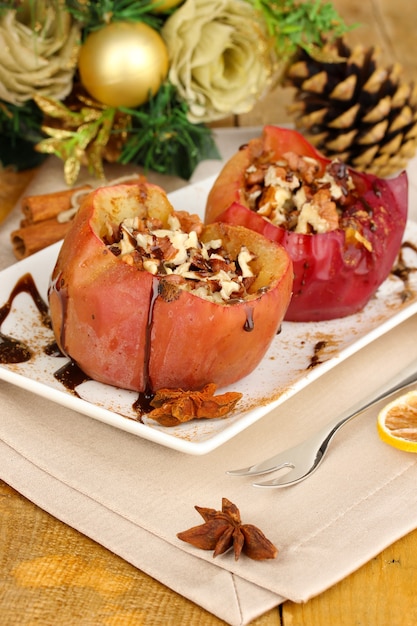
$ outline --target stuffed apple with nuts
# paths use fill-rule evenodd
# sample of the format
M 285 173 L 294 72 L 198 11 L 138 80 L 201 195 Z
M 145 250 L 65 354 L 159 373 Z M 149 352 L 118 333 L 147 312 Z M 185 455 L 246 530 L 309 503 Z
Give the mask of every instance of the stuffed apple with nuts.
M 407 177 L 405 171 L 389 181 L 355 171 L 338 160 L 332 161 L 324 157 L 297 131 L 266 125 L 261 137 L 255 138 L 245 145 L 227 162 L 216 180 L 208 197 L 205 218 L 206 223 L 217 221 L 245 226 L 284 246 L 292 258 L 294 266 L 293 296 L 285 318 L 294 321 L 315 321 L 342 317 L 360 311 L 388 276 L 400 248 L 407 218 Z
M 49 300 L 53 329 L 60 348 L 90 377 L 101 382 L 132 390 L 154 392 L 162 388 L 200 389 L 209 382 L 224 387 L 249 374 L 259 363 L 279 328 L 290 300 L 293 276 L 291 260 L 283 247 L 244 227 L 217 223 L 205 227 L 197 216 L 173 209 L 164 191 L 155 185 L 140 183 L 99 188 L 88 195 L 82 204 L 64 241 L 51 279 Z

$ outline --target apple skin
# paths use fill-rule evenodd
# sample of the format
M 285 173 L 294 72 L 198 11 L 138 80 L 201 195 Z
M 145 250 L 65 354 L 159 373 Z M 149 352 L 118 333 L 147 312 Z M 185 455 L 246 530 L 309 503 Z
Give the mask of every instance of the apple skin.
M 321 155 L 298 131 L 272 126 L 265 126 L 262 136 L 253 139 L 230 158 L 221 171 L 208 195 L 205 214 L 205 223 L 219 221 L 232 224 L 238 224 L 262 234 L 267 238 L 283 245 L 292 258 L 294 271 L 293 296 L 285 317 L 289 321 L 319 321 L 344 317 L 361 311 L 389 274 L 400 249 L 407 219 L 408 201 L 408 184 L 406 172 L 402 172 L 397 177 L 386 180 L 348 168 L 358 192 L 359 200 L 345 210 L 346 216 L 352 215 L 354 220 L 360 221 L 366 238 L 372 244 L 372 250 L 347 241 L 345 231 L 341 229 L 319 234 L 298 234 L 272 224 L 250 209 L 244 193 L 246 169 L 261 155 L 270 155 L 272 161 L 289 151 L 316 159 L 322 165 L 322 172 L 330 160 Z
M 63 243 L 50 281 L 49 302 L 53 329 L 60 349 L 67 355 L 92 379 L 115 386 L 140 392 L 154 392 L 162 388 L 199 389 L 211 381 L 220 387 L 233 383 L 250 373 L 259 363 L 279 329 L 291 297 L 293 274 L 291 258 L 281 246 L 248 229 L 224 224 L 215 224 L 204 227 L 200 238 L 204 241 L 221 238 L 227 251 L 237 254 L 243 244 L 257 257 L 253 264 L 257 278 L 247 299 L 238 303 L 219 305 L 180 289 L 177 285 L 175 276 L 156 276 L 127 264 L 109 251 L 103 240 L 107 217 L 117 225 L 126 217 L 144 213 L 159 217 L 166 226 L 168 217 L 173 210 L 164 191 L 155 185 L 140 183 L 101 188 L 89 194 L 83 202 Z M 253 330 L 248 330 L 253 319 Z

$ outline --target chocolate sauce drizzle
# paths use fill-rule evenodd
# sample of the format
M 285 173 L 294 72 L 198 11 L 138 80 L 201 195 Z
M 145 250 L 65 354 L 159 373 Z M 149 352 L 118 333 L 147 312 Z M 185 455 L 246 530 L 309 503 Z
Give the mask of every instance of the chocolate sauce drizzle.
M 158 279 L 154 277 L 152 283 L 152 288 L 149 307 L 146 331 L 145 354 L 145 369 L 144 373 L 145 383 L 145 389 L 143 392 L 139 392 L 137 399 L 133 404 L 132 407 L 140 420 L 142 415 L 149 412 L 153 408 L 150 404 L 154 396 L 151 385 L 149 370 L 151 343 L 151 337 L 153 321 L 153 314 L 156 301 L 159 295 L 159 289 L 160 283 Z
M 52 341 L 52 342 L 44 347 L 44 352 L 47 356 L 56 357 L 60 357 L 64 356 L 61 351 L 56 341 Z
M 31 274 L 27 273 L 20 278 L 11 292 L 7 301 L 0 309 L 0 328 L 11 312 L 14 300 L 19 294 L 24 293 L 28 294 L 32 299 L 40 314 L 41 322 L 44 327 L 52 329 L 48 305 L 42 297 L 39 292 Z M 0 331 L 0 363 L 7 364 L 15 364 L 29 361 L 33 357 L 33 352 L 26 343 L 16 338 L 4 334 Z M 65 365 L 54 373 L 55 378 L 63 384 L 68 390 L 75 391 L 76 386 L 89 379 L 74 362 L 71 361 Z M 45 354 L 52 357 L 62 357 L 64 356 L 60 350 L 56 341 L 52 341 L 43 348 Z
M 7 301 L 0 309 L 0 328 L 10 313 L 15 299 L 20 293 L 26 293 L 30 295 L 40 314 L 42 325 L 51 329 L 51 324 L 48 307 L 39 292 L 31 275 L 27 273 L 20 278 L 11 292 Z M 11 337 L 0 332 L 0 363 L 7 364 L 12 364 L 21 363 L 29 361 L 32 356 L 32 351 L 27 344 L 17 338 Z
M 417 271 L 417 267 L 409 267 L 404 260 L 404 250 L 408 249 L 411 250 L 417 254 L 417 247 L 409 241 L 404 241 L 401 246 L 396 263 L 391 271 L 391 274 L 402 280 L 404 287 L 400 297 L 401 297 L 402 302 L 405 302 L 413 296 L 413 291 L 410 286 L 410 276 Z
M 243 328 L 246 332 L 252 332 L 254 329 L 254 325 L 253 308 L 249 306 L 245 306 L 246 319 Z
M 62 310 L 63 316 L 63 320 L 65 320 L 65 315 L 67 304 L 67 295 L 65 285 L 61 277 L 61 274 L 58 274 L 55 279 L 50 282 L 48 294 L 49 296 L 53 292 L 57 294 Z M 60 345 L 65 347 L 65 331 L 66 325 L 64 321 L 62 322 L 61 327 Z
M 314 346 L 313 350 L 313 354 L 310 360 L 310 362 L 307 368 L 308 369 L 312 369 L 318 365 L 322 363 L 322 354 L 325 349 L 328 343 L 324 340 L 318 340 Z
M 70 361 L 54 372 L 55 379 L 59 381 L 67 390 L 72 392 L 78 396 L 76 391 L 76 387 L 92 379 L 84 373 L 74 361 Z

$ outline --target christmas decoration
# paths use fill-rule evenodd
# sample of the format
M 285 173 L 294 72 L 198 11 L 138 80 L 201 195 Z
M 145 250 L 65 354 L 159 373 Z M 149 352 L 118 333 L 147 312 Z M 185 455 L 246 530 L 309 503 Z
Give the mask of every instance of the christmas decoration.
M 80 27 L 72 22 L 63 2 L 42 0 L 35 2 L 24 0 L 18 8 L 0 13 L 0 99 L 14 105 L 19 105 L 31 100 L 34 92 L 61 99 L 71 91 L 73 73 L 76 68 Z
M 97 101 L 112 107 L 136 107 L 141 105 L 157 92 L 168 71 L 168 55 L 166 46 L 160 34 L 144 23 L 114 22 L 90 34 L 80 49 L 78 67 L 82 84 Z
M 207 0 L 193 0 L 185 2 L 167 21 L 162 30 L 162 34 L 167 43 L 170 63 L 169 78 L 170 82 L 175 85 L 179 93 L 189 104 L 189 119 L 194 122 L 208 122 L 223 118 L 229 114 L 245 113 L 252 109 L 255 103 L 271 86 L 277 63 L 273 48 L 273 40 L 269 37 L 261 15 L 255 12 L 249 3 L 232 0 L 215 0 L 208 6 Z
M 415 153 L 417 146 L 417 85 L 404 81 L 401 68 L 397 63 L 387 68 L 382 64 L 377 49 L 358 46 L 352 49 L 342 39 L 325 48 L 316 56 L 303 50 L 295 62 L 287 69 L 287 84 L 296 87 L 295 103 L 290 107 L 297 128 L 317 149 L 330 158 L 338 158 L 355 168 L 384 177 L 401 170 Z
M 64 161 L 65 179 L 69 186 L 75 183 L 81 167 L 87 166 L 94 175 L 101 177 L 105 160 L 136 164 L 159 172 L 189 178 L 200 160 L 219 157 L 208 122 L 251 109 L 260 97 L 282 77 L 277 73 L 301 48 L 320 50 L 323 37 L 332 39 L 348 30 L 330 3 L 319 0 L 282 0 L 277 4 L 263 0 L 72 0 L 0 0 L 0 166 L 14 165 L 18 169 L 34 166 L 46 154 L 54 154 Z
M 352 24 L 349 28 L 339 16 L 331 2 L 312 1 L 286 0 L 278 2 L 270 2 L 270 0 L 252 0 L 253 7 L 262 15 L 269 33 L 274 40 L 277 53 L 281 59 L 288 61 L 300 50 L 319 53 L 325 40 L 332 41 L 340 37 L 357 26 Z
M 166 12 L 176 7 L 184 1 L 182 0 L 152 0 L 151 4 L 153 5 L 153 12 L 157 13 L 161 13 Z
M 104 178 L 103 165 L 103 159 L 112 162 L 116 161 L 120 153 L 119 139 L 123 139 L 123 131 L 129 126 L 129 117 L 117 112 L 115 108 L 104 107 L 85 96 L 81 91 L 74 93 L 75 99 L 70 108 L 61 103 L 51 99 L 40 96 L 35 96 L 35 100 L 39 107 L 46 115 L 44 130 L 51 136 L 38 144 L 38 150 L 47 154 L 57 154 L 64 162 L 64 172 L 66 181 L 70 184 L 75 183 L 82 164 L 87 165 L 90 171 L 100 178 Z M 112 130 L 119 132 L 111 135 Z

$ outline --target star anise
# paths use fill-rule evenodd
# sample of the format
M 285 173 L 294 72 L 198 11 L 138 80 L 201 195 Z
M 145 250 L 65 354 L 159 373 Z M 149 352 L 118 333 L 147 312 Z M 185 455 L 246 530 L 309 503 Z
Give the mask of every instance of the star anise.
M 209 418 L 219 418 L 226 417 L 235 406 L 242 396 L 242 394 L 237 392 L 229 392 L 222 394 L 214 395 L 217 386 L 213 383 L 209 383 L 203 389 L 195 391 L 187 391 L 180 389 L 161 389 L 156 392 L 154 397 L 151 402 L 153 409 L 147 416 L 164 426 L 175 426 L 181 423 L 189 421 L 193 419 Z
M 213 557 L 222 554 L 232 547 L 234 552 L 235 560 L 238 560 L 242 552 L 254 560 L 274 559 L 279 551 L 265 536 L 261 530 L 250 524 L 242 524 L 239 509 L 226 498 L 222 498 L 222 510 L 218 512 L 214 509 L 195 506 L 195 508 L 204 519 L 205 523 L 176 534 L 178 538 L 198 548 L 205 550 L 214 550 Z

